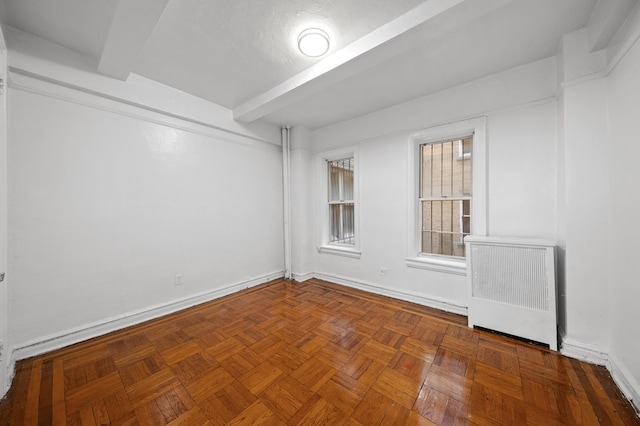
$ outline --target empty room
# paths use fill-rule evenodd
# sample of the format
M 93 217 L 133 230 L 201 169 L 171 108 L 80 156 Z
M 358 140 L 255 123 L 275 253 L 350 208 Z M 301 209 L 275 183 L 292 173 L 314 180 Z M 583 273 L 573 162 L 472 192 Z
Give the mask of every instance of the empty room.
M 0 0 L 0 425 L 214 425 L 307 424 L 640 425 L 640 278 L 632 267 L 640 260 L 639 194 L 640 120 L 640 0 Z

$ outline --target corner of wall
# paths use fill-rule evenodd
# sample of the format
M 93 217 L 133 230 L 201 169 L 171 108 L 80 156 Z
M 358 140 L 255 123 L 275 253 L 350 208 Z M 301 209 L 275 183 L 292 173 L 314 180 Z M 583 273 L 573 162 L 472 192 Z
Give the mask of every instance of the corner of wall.
M 609 140 L 609 135 L 605 134 L 592 145 L 592 155 L 587 154 L 589 143 L 582 137 L 584 129 L 594 126 L 594 119 L 601 122 L 588 133 L 607 133 L 609 106 L 602 106 L 607 104 L 606 79 L 640 36 L 640 3 L 637 3 L 632 13 L 607 47 L 595 52 L 589 50 L 584 29 L 564 36 L 558 51 L 559 73 L 558 150 L 558 237 L 560 251 L 558 256 L 559 268 L 559 325 L 562 343 L 561 353 L 567 356 L 606 367 L 622 392 L 640 413 L 640 385 L 629 367 L 614 353 L 606 328 L 592 307 L 603 306 L 600 289 L 595 293 L 584 289 L 590 285 L 592 290 L 603 287 L 602 277 L 596 277 L 586 269 L 582 274 L 576 274 L 576 269 L 584 269 L 590 262 L 581 240 L 568 217 L 576 217 L 572 212 L 588 210 L 580 195 L 593 188 L 587 183 L 582 183 L 583 189 L 577 188 L 583 172 L 577 162 L 589 161 L 602 165 L 602 144 Z M 581 324 L 580 333 L 591 332 L 594 340 L 588 342 L 574 337 L 575 330 L 567 330 L 567 315 L 573 315 L 571 324 Z M 591 314 L 591 319 L 585 322 L 588 317 L 575 312 L 575 307 Z M 565 251 L 569 251 L 571 257 L 565 266 Z M 592 215 L 591 221 L 600 225 L 599 218 Z M 567 303 L 572 301 L 574 309 L 568 311 Z M 565 279 L 566 271 L 571 271 L 572 277 Z M 582 297 L 585 292 L 594 294 L 588 297 Z
M 13 366 L 9 358 L 10 341 L 8 337 L 8 304 L 9 296 L 8 281 L 6 277 L 7 265 L 7 208 L 8 204 L 7 187 L 7 110 L 6 106 L 7 56 L 4 34 L 4 29 L 0 25 L 0 272 L 1 276 L 0 283 L 0 398 L 5 394 L 11 382 L 12 370 Z M 4 2 L 0 2 L 0 23 L 4 24 Z
M 291 219 L 292 229 L 292 268 L 294 281 L 303 281 L 309 278 L 299 278 L 301 277 L 310 277 L 309 273 L 305 272 L 313 269 L 313 258 L 312 254 L 313 246 L 314 212 L 312 208 L 312 185 L 309 171 L 313 165 L 311 149 L 311 135 L 308 129 L 301 127 L 293 127 L 291 133 L 291 197 L 292 215 Z
M 622 364 L 615 355 L 610 355 L 609 359 L 610 363 L 610 367 L 609 369 L 614 380 L 622 392 L 631 402 L 640 417 L 640 384 L 633 376 L 626 365 Z
M 606 52 L 604 49 L 592 53 L 589 49 L 588 33 L 585 27 L 570 33 L 563 35 L 560 43 L 559 52 L 559 69 L 558 80 L 562 86 L 598 76 L 603 75 L 606 68 Z
M 608 368 L 610 367 L 608 349 L 604 347 L 577 340 L 578 339 L 568 338 L 566 336 L 562 336 L 562 340 L 560 352 L 563 355 L 583 361 L 598 365 L 604 366 Z
M 640 384 L 634 377 L 628 367 L 624 364 L 606 348 L 573 339 L 562 338 L 562 343 L 560 351 L 562 355 L 580 360 L 589 363 L 606 367 L 618 387 L 623 394 L 632 404 L 640 416 Z

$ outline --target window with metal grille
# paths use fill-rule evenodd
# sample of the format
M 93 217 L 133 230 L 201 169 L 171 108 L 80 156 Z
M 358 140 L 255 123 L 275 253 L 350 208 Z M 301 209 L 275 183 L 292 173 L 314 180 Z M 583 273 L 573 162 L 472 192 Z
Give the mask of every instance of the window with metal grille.
M 355 228 L 354 218 L 355 214 L 354 189 L 354 158 L 350 157 L 337 160 L 327 161 L 328 167 L 328 197 L 329 219 L 329 243 L 349 245 L 355 245 Z
M 420 248 L 421 253 L 460 257 L 465 257 L 465 246 L 463 240 L 465 236 L 470 234 L 471 226 L 472 170 L 472 136 L 464 138 L 420 145 L 420 185 L 419 194 L 421 233 Z

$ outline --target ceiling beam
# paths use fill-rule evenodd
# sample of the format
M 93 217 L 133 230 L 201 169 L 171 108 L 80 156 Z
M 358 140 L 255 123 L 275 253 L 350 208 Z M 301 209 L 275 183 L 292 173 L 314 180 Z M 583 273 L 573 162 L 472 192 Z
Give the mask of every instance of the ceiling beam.
M 98 65 L 98 72 L 124 81 L 128 78 L 165 9 L 169 0 L 139 0 L 135 1 L 125 0 L 120 0 L 117 5 L 103 50 Z
M 251 122 L 295 103 L 309 96 L 328 88 L 345 79 L 376 64 L 389 59 L 420 42 L 421 34 L 410 31 L 463 5 L 463 10 L 456 10 L 456 22 L 460 24 L 508 3 L 513 0 L 491 0 L 480 2 L 473 0 L 429 0 L 338 51 L 278 85 L 233 109 L 233 119 L 243 122 Z M 367 54 L 375 50 L 375 54 Z

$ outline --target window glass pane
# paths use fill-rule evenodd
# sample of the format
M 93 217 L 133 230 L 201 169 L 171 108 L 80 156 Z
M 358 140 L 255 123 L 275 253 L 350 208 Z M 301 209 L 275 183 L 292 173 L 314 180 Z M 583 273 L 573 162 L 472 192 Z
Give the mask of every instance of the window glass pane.
M 428 231 L 423 231 L 422 233 L 422 237 L 421 252 L 424 253 L 434 253 L 433 249 L 433 245 L 432 238 L 433 233 Z
M 441 179 L 442 185 L 441 196 L 452 196 L 453 179 L 453 175 L 452 170 L 454 157 L 453 152 L 453 141 L 441 143 L 442 148 L 441 169 Z M 457 151 L 457 145 L 456 148 Z
M 427 144 L 420 147 L 421 159 L 421 170 L 425 171 L 421 173 L 420 192 L 420 198 L 430 197 L 432 193 L 432 172 L 432 144 Z
M 471 195 L 471 138 L 421 145 L 420 150 L 421 163 L 420 192 L 420 198 L 467 196 Z
M 430 173 L 432 177 L 432 182 L 431 197 L 441 197 L 442 195 L 442 144 L 440 143 L 438 144 L 432 144 L 431 157 L 431 168 Z
M 341 242 L 344 244 L 354 244 L 355 231 L 354 230 L 354 204 L 350 203 L 343 205 L 342 214 L 342 219 L 343 225 Z
M 328 184 L 329 186 L 328 191 L 329 197 L 329 201 L 340 201 L 340 170 L 335 164 L 335 162 L 328 162 L 328 174 L 329 180 Z
M 471 155 L 472 150 L 471 149 L 472 139 L 470 138 L 466 138 L 462 140 L 463 144 L 463 153 L 464 157 L 470 157 Z
M 463 149 L 463 142 L 463 140 L 456 141 L 456 153 L 455 158 L 452 163 L 452 196 L 464 196 L 464 185 L 465 179 L 471 177 L 465 175 L 464 168 L 464 163 L 469 160 L 464 158 Z
M 422 201 L 422 240 L 421 249 L 422 253 L 426 253 L 444 255 L 465 257 L 464 236 L 469 234 L 470 224 L 470 216 L 466 216 L 461 214 L 464 210 L 466 205 L 468 210 L 469 200 L 445 200 L 441 201 Z
M 431 207 L 432 221 L 430 230 L 437 232 L 442 232 L 442 201 L 430 201 Z
M 341 205 L 337 204 L 329 205 L 330 211 L 329 217 L 330 221 L 330 239 L 329 237 L 330 242 L 336 242 L 340 237 L 340 209 Z
M 461 257 L 465 256 L 465 249 L 463 241 L 464 236 L 470 234 L 471 222 L 470 206 L 471 186 L 471 157 L 472 137 L 458 139 L 422 145 L 420 149 L 420 188 L 422 229 L 421 236 L 421 247 L 422 253 L 426 253 Z
M 453 255 L 453 234 L 449 233 L 443 233 L 442 235 L 442 239 L 441 254 L 450 256 Z
M 353 245 L 355 244 L 355 211 L 353 203 L 346 203 L 342 204 L 332 204 L 329 206 L 330 210 L 329 219 L 330 217 L 330 237 L 329 241 L 332 243 L 346 244 Z
M 463 207 L 462 216 L 462 232 L 465 236 L 470 234 L 470 223 L 471 219 L 470 212 L 470 201 L 468 200 L 463 200 L 462 203 Z
M 468 196 L 472 194 L 471 186 L 472 182 L 472 162 L 471 153 L 472 139 L 468 138 L 463 140 L 463 159 L 461 160 L 463 163 L 463 169 L 461 179 L 463 183 L 463 195 Z
M 428 230 L 432 229 L 432 203 L 434 202 L 428 201 L 423 201 L 422 204 L 422 226 L 423 230 Z
M 353 158 L 332 161 L 328 161 L 328 197 L 329 201 L 338 201 L 353 200 L 354 192 Z
M 353 171 L 348 169 L 341 169 L 343 177 L 343 200 L 353 200 L 354 194 L 353 195 L 354 189 L 354 180 Z
M 461 229 L 461 213 L 462 215 L 461 206 L 461 201 L 457 200 L 453 200 L 455 201 L 450 201 L 451 209 L 451 226 L 449 230 L 451 233 L 455 232 L 459 233 Z

